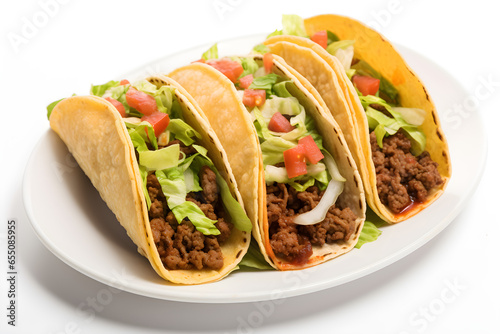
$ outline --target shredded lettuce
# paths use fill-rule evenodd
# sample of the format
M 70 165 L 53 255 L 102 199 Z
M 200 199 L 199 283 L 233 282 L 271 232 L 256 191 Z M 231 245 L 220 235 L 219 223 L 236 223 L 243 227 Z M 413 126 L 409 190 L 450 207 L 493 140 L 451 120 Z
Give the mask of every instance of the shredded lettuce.
M 259 89 L 266 90 L 266 95 L 269 96 L 272 94 L 272 90 L 273 86 L 277 81 L 279 77 L 275 73 L 271 73 L 264 76 L 262 76 L 254 78 L 253 82 L 252 83 L 249 87 L 251 89 Z
M 119 86 L 120 82 L 118 81 L 111 80 L 104 84 L 100 85 L 92 85 L 91 88 L 91 94 L 97 96 L 101 97 L 105 94 L 108 89 Z
M 156 171 L 155 173 L 165 196 L 169 207 L 174 213 L 178 222 L 187 217 L 199 231 L 205 234 L 220 234 L 214 230 L 215 226 L 209 226 L 218 222 L 200 216 L 200 212 L 204 217 L 202 210 L 193 210 L 192 205 L 186 204 L 186 196 L 189 192 L 202 190 L 198 176 L 203 166 L 207 166 L 212 169 L 216 175 L 216 181 L 219 189 L 222 202 L 226 211 L 231 218 L 231 221 L 236 228 L 242 231 L 251 231 L 252 227 L 251 222 L 240 204 L 233 196 L 226 182 L 207 155 L 207 151 L 204 147 L 197 145 L 191 145 L 196 149 L 196 153 L 179 162 L 178 166 Z
M 139 152 L 139 164 L 145 167 L 149 171 L 161 170 L 177 166 L 179 162 L 180 148 L 179 144 L 175 144 L 163 148 L 151 151 L 150 150 L 146 150 Z
M 244 70 L 240 77 L 243 77 L 250 74 L 253 74 L 258 70 L 259 66 L 255 60 L 251 57 L 241 57 L 243 58 L 239 58 L 239 60 Z
M 62 99 L 55 101 L 51 103 L 46 107 L 47 111 L 47 119 L 50 119 L 50 116 L 53 110 L 57 104 L 63 100 L 65 99 L 63 97 Z
M 300 16 L 292 14 L 293 15 L 282 15 L 282 30 L 283 34 L 288 35 L 290 35 L 302 37 L 308 37 L 307 33 L 305 28 L 304 21 Z
M 375 133 L 379 147 L 383 148 L 383 138 L 387 135 L 394 135 L 400 128 L 404 132 L 406 136 L 411 142 L 411 152 L 416 156 L 420 155 L 425 150 L 426 142 L 426 135 L 415 125 L 409 124 L 398 111 L 393 108 L 381 98 L 369 95 L 359 97 L 362 104 L 365 109 L 368 122 L 370 129 L 375 131 Z M 370 107 L 371 104 L 377 104 L 383 106 L 392 117 L 388 116 L 382 112 Z
M 139 169 L 141 178 L 142 189 L 146 200 L 148 210 L 150 209 L 151 205 L 151 199 L 149 195 L 149 193 L 147 189 L 147 180 L 148 172 L 146 168 L 142 166 L 139 165 Z
M 173 167 L 163 170 L 156 170 L 155 174 L 161 186 L 163 192 L 167 200 L 168 206 L 171 210 L 177 206 L 180 205 L 186 201 L 187 189 L 186 184 L 184 181 L 184 174 L 181 169 L 182 168 Z
M 283 81 L 278 83 L 277 83 L 273 86 L 273 90 L 275 94 L 279 97 L 292 97 L 292 96 L 287 89 L 287 87 L 286 87 L 289 82 L 290 81 Z
M 334 33 L 329 30 L 327 30 L 327 45 L 329 45 L 340 40 L 338 36 Z
M 270 52 L 270 48 L 267 46 L 263 44 L 257 44 L 253 49 L 253 51 L 260 54 L 264 54 Z
M 157 139 L 154 133 L 154 130 L 150 123 L 144 121 L 137 124 L 129 122 L 125 122 L 127 128 L 130 136 L 135 147 L 138 152 L 149 149 L 148 144 L 154 149 L 158 149 Z
M 358 249 L 365 244 L 377 240 L 382 233 L 382 232 L 379 228 L 388 224 L 379 217 L 369 208 L 368 208 L 366 212 L 366 219 L 364 225 L 357 243 L 355 246 Z
M 275 30 L 275 31 L 271 33 L 268 35 L 267 35 L 266 39 L 271 37 L 274 36 L 283 35 L 283 31 L 281 30 Z
M 168 86 L 162 86 L 154 92 L 153 95 L 157 104 L 158 110 L 158 111 L 169 114 L 170 110 L 171 110 L 174 97 L 174 94 L 175 88 Z
M 378 238 L 382 232 L 376 227 L 376 225 L 369 221 L 365 221 L 357 243 L 355 247 L 359 249 L 362 246 L 367 243 L 372 242 L 378 239 Z
M 213 163 L 207 155 L 207 150 L 203 147 L 196 145 L 192 145 L 197 151 L 199 155 L 195 159 L 193 163 L 197 163 L 200 166 L 205 165 L 209 166 L 216 175 L 216 181 L 219 188 L 220 194 L 225 210 L 231 216 L 231 221 L 236 228 L 241 231 L 246 231 L 248 232 L 252 230 L 252 224 L 243 208 L 233 196 L 227 183 L 221 175 Z
M 170 133 L 174 135 L 174 138 L 180 140 L 184 145 L 189 146 L 193 144 L 197 138 L 201 138 L 201 135 L 189 125 L 181 119 L 171 119 L 168 125 L 167 129 Z
M 220 231 L 215 227 L 216 220 L 212 220 L 205 216 L 203 212 L 195 203 L 188 201 L 184 201 L 182 204 L 178 205 L 171 209 L 175 217 L 178 222 L 182 222 L 183 219 L 187 218 L 196 228 L 199 231 L 205 235 L 219 235 Z
M 261 252 L 259 246 L 256 241 L 252 237 L 249 248 L 247 252 L 239 264 L 239 266 L 252 268 L 262 270 L 271 270 L 274 268 L 268 264 Z
M 202 54 L 202 59 L 207 60 L 214 59 L 218 59 L 218 47 L 217 43 L 213 45 L 207 50 L 207 51 Z
M 352 46 L 356 42 L 353 40 L 338 40 L 340 41 L 333 42 L 327 46 L 326 52 L 327 50 L 331 55 L 335 55 L 336 52 L 340 49 L 344 49 L 344 50 Z

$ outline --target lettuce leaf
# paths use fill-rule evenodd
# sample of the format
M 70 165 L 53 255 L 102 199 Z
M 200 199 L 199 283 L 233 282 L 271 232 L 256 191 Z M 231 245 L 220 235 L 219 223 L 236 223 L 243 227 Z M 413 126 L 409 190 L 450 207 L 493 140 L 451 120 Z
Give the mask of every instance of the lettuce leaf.
M 251 57 L 240 57 L 239 60 L 244 70 L 242 74 L 241 73 L 240 78 L 250 74 L 253 74 L 258 70 L 259 66 L 255 60 Z
M 369 208 L 367 208 L 366 215 L 366 219 L 364 225 L 357 243 L 355 247 L 359 249 L 362 246 L 367 243 L 372 242 L 378 239 L 382 232 L 379 228 L 388 224 L 379 217 Z
M 261 252 L 259 246 L 256 241 L 252 238 L 249 248 L 247 252 L 244 256 L 239 265 L 240 266 L 257 269 L 262 270 L 271 270 L 274 268 L 268 264 Z
M 100 85 L 91 85 L 91 94 L 97 96 L 101 97 L 105 94 L 107 90 L 113 87 L 116 87 L 120 85 L 120 82 L 118 81 L 111 80 L 104 84 Z
M 254 52 L 261 54 L 269 53 L 270 52 L 270 48 L 263 44 L 257 44 L 253 49 Z
M 282 31 L 284 35 L 290 35 L 302 37 L 308 37 L 307 33 L 305 28 L 304 21 L 300 16 L 292 14 L 293 15 L 288 15 L 284 14 L 286 15 L 282 15 Z
M 377 143 L 382 149 L 383 139 L 386 135 L 393 135 L 400 129 L 404 132 L 406 136 L 412 143 L 411 150 L 412 154 L 416 156 L 420 155 L 425 150 L 426 142 L 426 135 L 416 126 L 408 123 L 402 115 L 394 109 L 380 97 L 368 95 L 359 97 L 362 104 L 365 109 L 370 130 L 374 130 L 377 139 Z M 388 116 L 382 112 L 370 107 L 371 104 L 377 104 L 383 106 L 392 117 Z
M 181 119 L 171 119 L 168 125 L 167 130 L 174 134 L 175 139 L 180 140 L 184 145 L 189 146 L 193 144 L 197 138 L 201 138 L 201 135 L 189 125 Z
M 272 90 L 273 86 L 277 81 L 279 77 L 275 73 L 271 73 L 264 76 L 262 76 L 254 78 L 253 82 L 252 83 L 249 87 L 251 89 L 259 89 L 266 90 L 266 95 L 269 96 L 272 94 Z
M 218 59 L 218 46 L 216 42 L 215 44 L 210 47 L 207 51 L 202 54 L 202 59 L 207 60 L 214 59 Z
M 220 231 L 215 227 L 216 220 L 212 220 L 205 216 L 203 212 L 195 203 L 188 201 L 184 201 L 182 204 L 178 205 L 171 209 L 176 219 L 180 223 L 185 218 L 189 219 L 196 229 L 205 235 L 219 235 Z
M 60 99 L 51 103 L 46 107 L 47 111 L 47 119 L 50 119 L 50 116 L 53 110 L 58 103 L 65 99 L 66 98 L 61 98 L 63 99 Z
M 144 167 L 149 171 L 161 170 L 173 167 L 175 167 L 179 164 L 179 160 L 180 148 L 179 144 L 175 144 L 156 150 L 144 150 L 139 153 L 139 164 Z

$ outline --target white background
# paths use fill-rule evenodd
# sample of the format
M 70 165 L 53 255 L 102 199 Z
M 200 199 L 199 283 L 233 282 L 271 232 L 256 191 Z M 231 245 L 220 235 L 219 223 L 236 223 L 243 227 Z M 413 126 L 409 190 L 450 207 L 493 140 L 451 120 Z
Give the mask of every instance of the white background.
M 300 333 L 316 331 L 351 333 L 499 333 L 500 327 L 499 218 L 498 134 L 500 95 L 500 59 L 498 11 L 487 0 L 465 1 L 398 0 L 356 1 L 252 1 L 230 0 L 178 1 L 28 1 L 2 2 L 0 12 L 0 88 L 2 112 L 1 147 L 1 191 L 0 268 L 6 268 L 6 222 L 16 218 L 18 225 L 18 310 L 17 327 L 7 326 L 7 282 L 0 272 L 0 333 L 252 333 Z M 80 312 L 81 306 L 98 297 L 107 287 L 75 271 L 46 250 L 32 230 L 23 207 L 21 187 L 25 165 L 35 144 L 48 128 L 45 105 L 75 92 L 87 92 L 91 83 L 101 83 L 163 56 L 194 46 L 252 34 L 272 32 L 279 27 L 283 13 L 295 13 L 305 17 L 325 13 L 340 13 L 374 24 L 391 41 L 414 50 L 444 68 L 465 88 L 469 95 L 456 97 L 458 102 L 475 101 L 489 138 L 489 154 L 482 181 L 462 212 L 442 233 L 415 252 L 384 269 L 350 283 L 323 291 L 284 300 L 272 307 L 257 303 L 225 304 L 194 304 L 163 301 L 117 291 L 108 303 L 92 312 Z M 490 94 L 477 94 L 488 87 Z M 37 24 L 34 29 L 25 28 L 31 24 Z M 465 130 L 463 136 L 475 136 Z M 491 85 L 486 88 L 484 82 L 489 80 Z

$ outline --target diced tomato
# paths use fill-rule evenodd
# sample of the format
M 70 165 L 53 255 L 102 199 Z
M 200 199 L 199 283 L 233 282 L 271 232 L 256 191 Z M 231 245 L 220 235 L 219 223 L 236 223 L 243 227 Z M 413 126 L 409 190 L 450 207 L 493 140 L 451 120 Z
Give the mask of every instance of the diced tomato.
M 263 90 L 245 89 L 244 92 L 242 101 L 245 106 L 252 108 L 256 106 L 258 107 L 263 105 L 265 103 L 266 99 L 266 92 L 267 91 Z
M 118 101 L 117 100 L 110 97 L 106 97 L 105 100 L 106 100 L 113 104 L 113 105 L 118 111 L 122 117 L 126 117 L 126 112 L 124 107 L 122 103 Z
M 298 140 L 299 146 L 303 146 L 304 153 L 306 158 L 309 163 L 314 164 L 318 163 L 318 162 L 324 158 L 324 156 L 312 137 L 313 136 L 309 135 L 307 136 L 302 138 Z
M 381 80 L 368 76 L 354 75 L 352 78 L 353 83 L 356 87 L 364 96 L 369 95 L 375 95 L 379 89 L 380 81 Z
M 304 148 L 302 145 L 298 145 L 295 147 L 287 150 L 283 152 L 285 167 L 288 177 L 291 178 L 301 175 L 307 174 L 307 167 L 306 165 Z
M 132 87 L 126 92 L 126 100 L 130 107 L 137 109 L 141 113 L 145 115 L 150 115 L 156 111 L 157 111 L 157 105 L 155 99 L 151 96 Z
M 295 127 L 291 125 L 287 118 L 286 118 L 279 112 L 275 112 L 270 121 L 268 127 L 269 130 L 276 132 L 286 133 L 291 131 L 295 129 Z
M 252 84 L 253 80 L 254 79 L 252 74 L 249 74 L 239 79 L 239 86 L 242 88 L 246 89 Z
M 157 137 L 162 133 L 164 132 L 168 125 L 170 120 L 169 115 L 165 113 L 158 111 L 156 111 L 151 114 L 143 116 L 140 121 L 146 121 L 150 123 L 154 130 L 156 138 Z
M 311 40 L 315 42 L 321 46 L 326 49 L 327 47 L 328 38 L 326 29 L 315 33 L 311 38 Z
M 201 58 L 202 59 L 199 59 L 195 61 L 191 62 L 192 63 L 200 62 L 201 63 L 205 63 L 206 62 L 205 59 Z
M 130 82 L 128 80 L 124 79 L 120 81 L 120 85 L 123 85 L 130 84 Z
M 239 77 L 243 72 L 244 70 L 242 66 L 239 62 L 232 60 L 229 58 L 223 58 L 219 59 L 209 60 L 205 63 L 215 68 L 227 77 L 234 83 L 236 83 Z
M 266 73 L 269 74 L 272 72 L 273 62 L 273 54 L 269 53 L 265 53 L 263 58 L 264 68 Z

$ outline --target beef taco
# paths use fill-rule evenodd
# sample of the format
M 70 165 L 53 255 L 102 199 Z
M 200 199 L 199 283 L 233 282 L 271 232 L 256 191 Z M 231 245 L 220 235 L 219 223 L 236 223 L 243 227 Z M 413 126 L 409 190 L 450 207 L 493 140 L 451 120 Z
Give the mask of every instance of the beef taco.
M 198 284 L 219 280 L 234 270 L 246 252 L 250 243 L 252 226 L 243 209 L 241 198 L 225 153 L 215 134 L 201 114 L 197 105 L 192 103 L 183 89 L 172 79 L 153 77 L 131 84 L 127 81 L 111 81 L 102 85 L 92 86 L 92 96 L 76 96 L 64 99 L 50 106 L 48 115 L 52 129 L 59 135 L 100 194 L 138 248 L 139 253 L 146 257 L 156 272 L 164 279 L 179 284 Z
M 433 102 L 422 82 L 390 43 L 378 33 L 359 22 L 346 17 L 335 15 L 322 15 L 303 20 L 295 15 L 284 15 L 283 20 L 283 30 L 274 32 L 264 43 L 271 52 L 280 56 L 314 86 L 313 95 L 323 100 L 343 131 L 347 142 L 360 170 L 362 176 L 368 204 L 381 218 L 390 223 L 397 223 L 413 216 L 430 205 L 443 193 L 451 175 L 451 164 L 447 143 Z
M 258 221 L 252 232 L 265 258 L 271 265 L 280 270 L 300 269 L 317 265 L 350 251 L 356 244 L 365 220 L 365 200 L 360 176 L 340 130 L 333 117 L 324 111 L 325 106 L 315 100 L 297 76 L 301 76 L 278 57 L 269 54 L 215 59 L 204 59 L 173 71 L 168 75 L 179 82 L 199 104 L 228 154 L 228 159 L 240 189 L 252 189 L 248 192 L 241 190 L 249 212 L 254 212 Z

